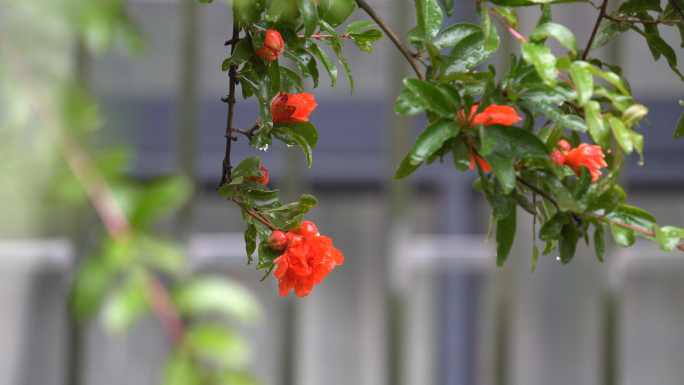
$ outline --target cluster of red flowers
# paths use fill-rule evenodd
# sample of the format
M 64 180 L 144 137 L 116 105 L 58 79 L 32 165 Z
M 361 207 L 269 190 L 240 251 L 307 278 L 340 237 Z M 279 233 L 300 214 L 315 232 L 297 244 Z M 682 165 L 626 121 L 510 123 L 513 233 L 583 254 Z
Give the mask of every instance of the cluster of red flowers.
M 323 278 L 331 272 L 335 266 L 343 264 L 344 257 L 340 251 L 332 246 L 332 240 L 319 234 L 318 230 L 312 222 L 302 222 L 302 227 L 289 232 L 277 231 L 272 232 L 268 240 L 269 246 L 275 250 L 284 252 L 273 261 L 277 266 L 274 272 L 274 276 L 279 279 L 279 291 L 281 296 L 287 296 L 293 287 L 295 294 L 300 297 L 304 297 L 310 293 L 314 285 L 321 283 Z
M 601 167 L 606 167 L 605 156 L 600 146 L 583 143 L 573 150 L 570 145 L 566 140 L 560 140 L 557 145 L 562 150 L 554 150 L 551 154 L 551 159 L 553 163 L 560 166 L 567 165 L 574 171 L 577 176 L 581 175 L 581 166 L 583 165 L 587 167 L 591 175 L 591 181 L 596 182 L 602 173 L 600 170 Z
M 519 121 L 523 119 L 518 116 L 516 110 L 509 106 L 491 105 L 487 107 L 480 113 L 473 117 L 473 115 L 479 106 L 475 105 L 471 109 L 469 117 L 472 119 L 469 126 L 480 124 L 486 125 L 497 124 L 510 125 Z M 478 156 L 476 155 L 477 160 L 484 172 L 489 172 L 491 168 L 488 163 Z M 464 111 L 460 111 L 459 117 L 465 125 L 466 120 Z M 470 154 L 470 169 L 473 169 L 475 165 L 472 152 Z

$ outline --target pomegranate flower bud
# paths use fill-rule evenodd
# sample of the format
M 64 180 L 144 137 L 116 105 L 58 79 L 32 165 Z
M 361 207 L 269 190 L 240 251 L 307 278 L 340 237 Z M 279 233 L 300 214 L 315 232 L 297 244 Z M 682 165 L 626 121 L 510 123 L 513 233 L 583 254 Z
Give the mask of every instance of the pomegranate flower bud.
M 314 110 L 317 105 L 312 94 L 305 93 L 295 94 L 293 95 L 280 92 L 271 102 L 271 111 L 273 119 L 273 123 L 279 123 L 288 122 L 293 123 L 308 122 L 308 115 Z
M 268 238 L 268 244 L 273 250 L 281 251 L 286 249 L 289 242 L 287 235 L 282 231 L 273 231 Z
M 554 150 L 551 154 L 551 161 L 555 164 L 559 166 L 563 166 L 565 163 L 565 156 L 562 152 L 558 150 Z
M 570 144 L 565 140 L 560 140 L 557 144 L 558 147 L 565 151 L 565 152 L 570 151 Z
M 587 167 L 591 175 L 591 181 L 596 182 L 601 174 L 600 168 L 608 166 L 604 159 L 605 157 L 600 146 L 583 143 L 576 148 L 569 151 L 565 157 L 565 164 L 569 166 L 574 171 L 577 176 L 581 175 L 581 166 L 583 165 Z
M 316 225 L 309 221 L 304 221 L 306 222 L 302 222 L 301 227 L 297 229 L 292 230 L 292 233 L 303 236 L 319 236 L 320 234 L 316 226 Z
M 264 60 L 271 61 L 279 59 L 279 53 L 284 52 L 284 42 L 279 32 L 274 30 L 267 30 L 265 39 L 262 47 L 255 51 L 255 54 Z
M 251 176 L 246 176 L 246 179 L 263 185 L 266 185 L 269 179 L 269 174 L 267 168 L 262 165 L 259 166 L 260 170 L 264 175 L 263 177 Z

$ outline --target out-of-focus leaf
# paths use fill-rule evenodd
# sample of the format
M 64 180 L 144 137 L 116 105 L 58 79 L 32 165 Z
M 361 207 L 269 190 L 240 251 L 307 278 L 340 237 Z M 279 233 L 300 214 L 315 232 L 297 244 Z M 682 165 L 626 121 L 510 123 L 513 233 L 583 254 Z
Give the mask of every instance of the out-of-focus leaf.
M 591 100 L 585 106 L 585 116 L 590 135 L 596 144 L 600 145 L 604 151 L 608 149 L 611 135 L 610 130 L 606 125 L 605 121 L 601 115 L 601 105 L 596 101 Z
M 620 205 L 617 209 L 610 213 L 605 215 L 605 218 L 631 226 L 635 227 L 647 232 L 651 232 L 656 221 L 652 215 L 641 209 L 636 207 L 625 205 Z M 635 234 L 653 241 L 655 238 L 641 232 Z
M 318 6 L 319 18 L 327 23 L 332 27 L 336 27 L 343 23 L 352 13 L 356 6 L 356 2 L 353 0 L 318 0 Z
M 484 126 L 488 136 L 495 138 L 495 143 L 494 152 L 510 157 L 527 158 L 546 158 L 549 156 L 545 144 L 539 140 L 536 136 L 520 128 L 513 126 L 509 126 L 497 124 Z
M 570 74 L 575 85 L 577 89 L 578 98 L 578 102 L 580 106 L 584 106 L 588 103 L 590 99 L 593 94 L 593 78 L 592 74 L 581 65 L 577 64 L 579 62 L 573 62 L 571 69 Z
M 659 244 L 663 251 L 667 252 L 671 251 L 676 247 L 679 242 L 680 237 L 679 232 L 670 227 L 666 227 L 660 228 L 656 225 L 653 229 Z
M 568 222 L 566 214 L 558 212 L 551 218 L 545 222 L 540 230 L 539 237 L 542 241 L 549 242 L 558 239 L 560 235 L 563 228 L 564 224 Z
M 192 181 L 187 176 L 181 175 L 174 175 L 172 176 L 159 177 L 144 184 L 140 198 L 136 207 L 131 215 L 130 222 L 134 227 L 139 228 L 149 225 L 152 221 L 157 219 L 170 211 L 178 208 L 190 199 L 193 191 Z
M 617 244 L 622 247 L 628 247 L 634 244 L 635 240 L 635 231 L 631 229 L 619 226 L 611 223 L 610 226 L 614 239 Z
M 602 262 L 604 261 L 603 256 L 605 252 L 605 238 L 604 229 L 602 226 L 598 225 L 596 228 L 594 235 L 594 245 L 596 254 L 598 259 Z
M 220 314 L 237 319 L 248 324 L 253 323 L 261 317 L 262 309 L 257 297 L 243 285 L 235 281 L 224 278 L 214 277 L 199 277 L 182 284 L 175 288 L 172 294 L 173 300 L 179 312 L 185 316 L 196 316 L 210 314 Z
M 199 368 L 194 363 L 192 357 L 184 355 L 180 353 L 174 353 L 167 362 L 164 370 L 163 385 L 201 385 L 203 376 Z
M 302 16 L 303 23 L 305 28 L 305 36 L 311 36 L 315 32 L 317 25 L 318 27 L 319 16 L 316 3 L 310 0 L 297 0 L 297 4 L 300 12 Z
M 188 337 L 196 355 L 203 359 L 225 367 L 236 368 L 244 368 L 249 362 L 253 353 L 248 343 L 239 335 L 222 325 L 216 324 L 197 324 L 190 327 L 188 331 Z
M 423 112 L 427 109 L 427 104 L 411 90 L 405 88 L 401 90 L 401 91 L 397 99 L 394 104 L 395 108 L 395 113 L 403 115 L 415 115 L 419 114 Z
M 683 136 L 684 134 L 684 112 L 683 112 L 679 119 L 675 130 L 673 134 L 673 139 L 677 139 Z
M 510 214 L 506 217 L 497 221 L 496 241 L 497 243 L 497 265 L 502 267 L 510 253 L 513 243 L 516 231 L 516 211 L 515 207 L 510 212 Z
M 576 246 L 579 238 L 578 236 L 578 232 L 573 222 L 569 221 L 567 225 L 566 223 L 563 227 L 559 244 L 559 248 L 561 263 L 565 265 L 571 261 L 574 256 L 576 250 Z
M 677 68 L 677 59 L 675 51 L 664 41 L 658 34 L 645 32 L 633 25 L 627 24 L 629 28 L 634 30 L 646 38 L 647 42 L 649 43 L 649 47 L 651 47 L 657 52 L 663 55 L 666 59 L 671 69 L 684 81 L 684 77 L 681 73 Z M 654 59 L 658 61 L 658 58 L 654 53 Z
M 133 270 L 128 276 L 123 285 L 111 291 L 105 299 L 103 303 L 102 316 L 102 320 L 104 327 L 109 333 L 118 334 L 122 333 L 128 330 L 132 324 L 149 311 L 149 306 L 146 298 L 146 294 L 149 290 L 151 283 L 148 275 L 144 272 L 140 270 Z

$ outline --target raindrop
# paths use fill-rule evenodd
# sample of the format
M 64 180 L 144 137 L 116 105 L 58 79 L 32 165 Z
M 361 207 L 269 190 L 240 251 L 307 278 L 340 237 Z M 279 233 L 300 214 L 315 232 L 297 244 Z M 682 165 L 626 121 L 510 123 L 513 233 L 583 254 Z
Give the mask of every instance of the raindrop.
M 262 147 L 258 149 L 262 151 L 265 152 L 268 150 L 268 144 L 266 144 Z
M 644 162 L 643 161 L 639 161 L 637 164 L 639 165 L 637 166 L 643 166 L 644 164 Z
M 561 259 L 560 256 L 557 256 L 556 259 L 558 261 L 562 260 Z
M 285 145 L 289 148 L 292 148 L 294 146 L 290 144 Z

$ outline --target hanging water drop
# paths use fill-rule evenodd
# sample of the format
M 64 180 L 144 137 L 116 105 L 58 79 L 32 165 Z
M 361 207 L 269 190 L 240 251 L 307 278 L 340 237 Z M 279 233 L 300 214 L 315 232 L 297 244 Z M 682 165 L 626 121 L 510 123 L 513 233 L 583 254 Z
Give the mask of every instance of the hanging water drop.
M 562 260 L 561 259 L 560 256 L 557 256 L 556 259 L 558 261 Z
M 285 145 L 289 148 L 292 148 L 294 146 L 290 144 Z
M 267 145 L 269 144 L 265 144 L 263 147 L 259 148 L 259 150 L 265 152 L 267 151 L 269 146 Z

